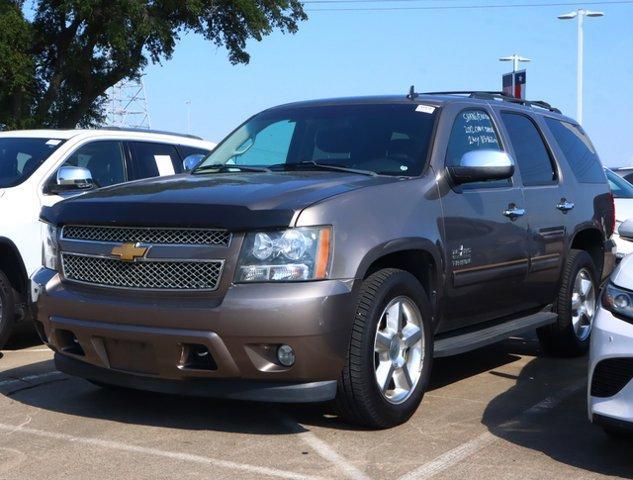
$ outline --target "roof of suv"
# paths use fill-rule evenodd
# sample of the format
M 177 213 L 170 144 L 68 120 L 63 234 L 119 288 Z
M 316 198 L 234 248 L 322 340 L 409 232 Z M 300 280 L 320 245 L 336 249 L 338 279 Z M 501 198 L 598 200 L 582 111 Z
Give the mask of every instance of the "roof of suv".
M 168 132 L 136 129 L 103 128 L 101 129 L 73 129 L 61 130 L 51 129 L 6 131 L 0 132 L 0 138 L 4 137 L 37 138 L 52 138 L 64 140 L 68 140 L 80 136 L 84 138 L 89 137 L 94 138 L 115 136 L 119 138 L 142 139 L 160 141 L 160 140 L 171 143 L 211 148 L 215 147 L 215 143 L 207 141 L 199 137 Z
M 495 92 L 441 92 L 439 93 L 416 93 L 411 96 L 403 95 L 390 95 L 334 98 L 313 100 L 289 103 L 274 107 L 268 110 L 282 109 L 292 107 L 311 107 L 333 105 L 374 104 L 392 104 L 421 103 L 433 105 L 439 107 L 451 103 L 463 103 L 471 105 L 501 105 L 538 114 L 546 114 L 576 124 L 575 120 L 562 114 L 556 109 L 545 102 L 516 100 Z

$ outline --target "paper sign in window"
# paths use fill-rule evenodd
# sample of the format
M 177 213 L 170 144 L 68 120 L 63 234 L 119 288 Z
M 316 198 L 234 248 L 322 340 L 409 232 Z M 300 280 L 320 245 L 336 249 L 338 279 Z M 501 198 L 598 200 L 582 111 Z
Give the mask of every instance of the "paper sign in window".
M 166 176 L 175 174 L 174 166 L 171 157 L 168 155 L 155 155 L 154 157 L 158 170 L 160 176 Z

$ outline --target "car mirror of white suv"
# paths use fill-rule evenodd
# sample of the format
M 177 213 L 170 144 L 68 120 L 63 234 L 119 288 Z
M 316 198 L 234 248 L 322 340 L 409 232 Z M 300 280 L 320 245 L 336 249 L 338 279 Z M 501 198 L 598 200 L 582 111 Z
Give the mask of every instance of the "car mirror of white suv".
M 90 170 L 84 167 L 72 166 L 64 166 L 58 169 L 56 177 L 56 183 L 52 188 L 52 192 L 80 190 L 87 190 L 93 188 L 94 184 L 91 172 Z
M 633 219 L 628 219 L 620 224 L 618 231 L 619 236 L 625 238 L 629 239 L 633 239 Z
M 206 156 L 202 154 L 193 154 L 186 157 L 183 162 L 183 167 L 186 172 L 192 171 L 193 169 L 197 167 Z

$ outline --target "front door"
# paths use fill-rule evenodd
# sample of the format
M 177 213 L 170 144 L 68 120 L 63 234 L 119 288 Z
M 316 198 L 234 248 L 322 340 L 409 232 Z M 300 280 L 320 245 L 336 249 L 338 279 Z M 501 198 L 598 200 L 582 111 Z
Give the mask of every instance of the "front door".
M 443 225 L 447 271 L 445 295 L 441 330 L 452 330 L 514 314 L 524 309 L 523 289 L 528 269 L 527 234 L 527 221 L 524 212 L 524 201 L 517 172 L 511 179 L 467 184 L 459 186 L 451 185 L 448 175 L 444 175 L 442 191 Z M 482 108 L 461 110 L 455 117 L 446 149 L 445 166 L 457 165 L 465 153 L 478 149 L 500 150 L 504 148 L 490 111 Z

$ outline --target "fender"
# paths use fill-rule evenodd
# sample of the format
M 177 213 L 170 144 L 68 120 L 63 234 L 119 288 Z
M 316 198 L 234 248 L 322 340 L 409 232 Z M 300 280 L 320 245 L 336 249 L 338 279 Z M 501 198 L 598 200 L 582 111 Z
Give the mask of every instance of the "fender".
M 19 285 L 14 285 L 14 288 L 20 293 L 26 297 L 28 290 L 28 275 L 20 253 L 16 245 L 9 239 L 5 237 L 0 237 L 0 246 L 8 249 L 11 253 L 12 257 L 17 265 L 19 278 L 17 280 Z M 4 263 L 0 260 L 0 266 Z M 6 261 L 6 258 L 2 259 Z

